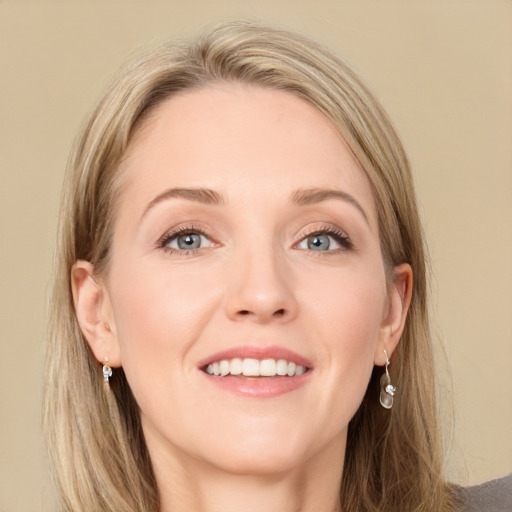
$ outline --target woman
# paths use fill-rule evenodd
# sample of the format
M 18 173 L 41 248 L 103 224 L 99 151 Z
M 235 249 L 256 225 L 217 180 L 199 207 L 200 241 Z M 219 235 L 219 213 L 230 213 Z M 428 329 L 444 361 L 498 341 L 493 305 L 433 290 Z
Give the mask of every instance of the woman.
M 423 511 L 455 510 L 456 493 L 443 479 L 433 379 L 432 351 L 427 313 L 427 283 L 422 234 L 407 157 L 386 113 L 356 75 L 325 48 L 299 35 L 238 21 L 212 28 L 191 44 L 168 44 L 152 49 L 118 76 L 96 107 L 77 140 L 69 164 L 63 195 L 46 372 L 45 421 L 50 455 L 65 510 L 158 511 L 184 510 Z

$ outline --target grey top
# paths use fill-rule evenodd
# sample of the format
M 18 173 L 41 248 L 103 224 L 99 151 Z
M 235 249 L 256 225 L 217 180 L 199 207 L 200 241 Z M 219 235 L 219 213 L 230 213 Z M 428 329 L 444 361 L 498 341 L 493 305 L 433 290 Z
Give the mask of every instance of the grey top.
M 462 496 L 464 503 L 459 512 L 512 512 L 512 474 L 505 477 L 487 482 L 482 484 L 466 488 L 462 490 Z

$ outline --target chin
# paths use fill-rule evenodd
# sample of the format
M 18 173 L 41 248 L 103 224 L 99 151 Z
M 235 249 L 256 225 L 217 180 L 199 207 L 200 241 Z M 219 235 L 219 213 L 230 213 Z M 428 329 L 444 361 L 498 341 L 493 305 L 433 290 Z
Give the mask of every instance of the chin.
M 227 473 L 245 476 L 253 475 L 256 476 L 269 476 L 287 473 L 296 468 L 300 467 L 304 461 L 300 454 L 294 453 L 276 453 L 279 451 L 274 445 L 274 448 L 246 450 L 242 451 L 231 450 L 224 456 L 219 459 L 208 461 L 217 468 Z
M 261 425 L 259 429 L 252 429 L 248 432 L 243 429 L 235 430 L 229 429 L 223 432 L 211 432 L 213 436 L 209 438 L 208 451 L 202 450 L 208 463 L 229 473 L 244 475 L 273 475 L 290 471 L 303 465 L 315 453 L 322 448 L 316 445 L 318 440 L 308 438 L 304 432 L 300 433 L 299 429 L 279 428 Z M 214 437 L 215 433 L 220 434 Z

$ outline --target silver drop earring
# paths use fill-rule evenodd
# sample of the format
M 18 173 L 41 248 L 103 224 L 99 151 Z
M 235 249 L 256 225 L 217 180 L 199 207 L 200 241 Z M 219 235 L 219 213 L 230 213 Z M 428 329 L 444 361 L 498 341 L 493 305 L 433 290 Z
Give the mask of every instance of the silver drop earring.
M 109 357 L 105 357 L 104 360 L 105 361 L 102 369 L 104 381 L 105 383 L 109 383 L 109 379 L 112 375 L 112 373 L 113 373 L 111 368 L 108 364 L 109 359 L 107 358 Z
M 380 383 L 381 388 L 379 401 L 382 407 L 386 409 L 391 409 L 393 405 L 394 396 L 396 391 L 396 387 L 392 385 L 388 367 L 390 364 L 390 362 L 386 348 L 384 351 L 386 356 L 385 373 L 381 376 Z

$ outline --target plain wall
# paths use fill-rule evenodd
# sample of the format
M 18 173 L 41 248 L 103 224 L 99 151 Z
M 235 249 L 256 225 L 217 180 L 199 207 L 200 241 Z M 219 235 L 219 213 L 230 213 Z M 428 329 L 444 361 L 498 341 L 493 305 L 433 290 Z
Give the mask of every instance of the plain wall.
M 480 482 L 512 471 L 512 124 L 512 1 L 397 1 L 285 0 L 125 2 L 108 1 L 0 2 L 0 478 L 0 512 L 51 511 L 54 498 L 41 450 L 40 409 L 46 299 L 62 178 L 69 147 L 81 122 L 110 77 L 133 48 L 157 38 L 193 34 L 203 25 L 227 17 L 253 17 L 296 29 L 323 40 L 341 54 L 359 71 L 384 103 L 402 135 L 412 160 L 433 263 L 435 329 L 446 350 L 453 374 L 454 428 L 447 444 L 447 469 L 451 479 L 463 484 Z M 445 431 L 449 433 L 451 382 L 441 368 Z

